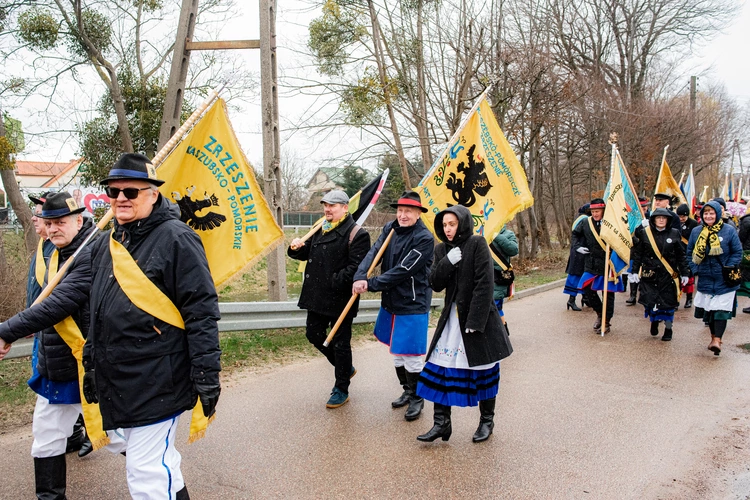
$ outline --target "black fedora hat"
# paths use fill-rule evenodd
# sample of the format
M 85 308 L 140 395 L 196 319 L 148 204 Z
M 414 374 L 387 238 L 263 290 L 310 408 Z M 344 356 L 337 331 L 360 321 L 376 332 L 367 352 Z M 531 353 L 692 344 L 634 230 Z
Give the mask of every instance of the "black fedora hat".
M 141 180 L 146 181 L 157 186 L 161 186 L 165 181 L 156 178 L 156 169 L 152 164 L 150 159 L 144 155 L 136 153 L 123 153 L 111 169 L 107 178 L 100 181 L 100 184 L 105 185 L 114 180 Z
M 654 194 L 654 199 L 670 200 L 671 201 L 672 200 L 672 196 L 669 194 L 660 192 Z
M 418 193 L 413 191 L 405 191 L 401 196 L 397 202 L 390 204 L 391 207 L 396 208 L 399 206 L 407 206 L 416 208 L 420 209 L 423 213 L 427 213 L 428 209 L 422 206 L 420 197 Z
M 45 219 L 53 219 L 75 214 L 82 213 L 85 209 L 85 207 L 79 207 L 76 201 L 68 192 L 62 191 L 62 192 L 51 194 L 42 205 L 42 214 L 38 217 Z
M 30 195 L 27 197 L 36 205 L 43 205 L 47 198 L 53 194 L 55 194 L 51 191 L 48 191 L 41 194 L 37 197 Z

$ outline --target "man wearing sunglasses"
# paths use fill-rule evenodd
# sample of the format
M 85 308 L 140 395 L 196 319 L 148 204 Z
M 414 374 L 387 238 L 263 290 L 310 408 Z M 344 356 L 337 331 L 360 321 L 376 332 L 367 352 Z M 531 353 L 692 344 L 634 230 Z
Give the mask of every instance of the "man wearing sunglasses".
M 116 452 L 126 451 L 127 478 L 130 495 L 138 499 L 189 499 L 180 468 L 181 458 L 174 445 L 178 419 L 185 410 L 192 410 L 199 398 L 206 418 L 214 414 L 220 391 L 219 373 L 221 369 L 217 322 L 219 318 L 218 299 L 201 241 L 197 234 L 180 220 L 180 209 L 161 195 L 157 188 L 162 184 L 148 158 L 139 154 L 122 154 L 102 183 L 110 199 L 115 219 L 113 231 L 92 245 L 91 326 L 82 358 L 85 370 L 83 390 L 86 401 L 99 402 L 104 427 L 112 440 L 109 450 Z

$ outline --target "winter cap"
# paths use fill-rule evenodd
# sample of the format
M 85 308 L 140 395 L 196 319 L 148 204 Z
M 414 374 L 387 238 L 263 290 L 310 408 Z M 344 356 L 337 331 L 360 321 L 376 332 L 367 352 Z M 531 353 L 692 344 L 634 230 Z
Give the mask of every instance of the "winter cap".
M 64 192 L 55 193 L 46 198 L 42 206 L 42 211 L 39 217 L 45 219 L 54 219 L 70 215 L 82 213 L 85 209 L 85 207 L 79 207 L 74 198 L 67 192 L 62 191 Z
M 390 204 L 391 207 L 396 208 L 399 206 L 406 206 L 418 208 L 424 213 L 425 213 L 429 210 L 422 206 L 420 197 L 418 193 L 413 191 L 405 191 L 401 196 L 399 200 L 395 203 Z
M 683 203 L 678 206 L 676 210 L 677 215 L 689 216 L 690 214 L 689 208 L 688 205 Z
M 106 186 L 111 180 L 124 180 L 128 179 L 135 180 L 142 180 L 158 186 L 162 185 L 165 181 L 156 178 L 156 170 L 149 158 L 141 154 L 133 153 L 123 153 L 109 172 L 109 176 L 99 183 Z
M 723 198 L 719 197 L 717 197 L 712 200 L 715 201 L 721 205 L 723 209 L 726 209 L 726 202 Z
M 656 217 L 657 216 L 661 216 L 665 217 L 669 220 L 672 216 L 670 212 L 667 209 L 663 208 L 656 208 L 650 215 L 650 219 L 652 219 Z
M 340 190 L 332 190 L 325 194 L 319 203 L 336 204 L 343 204 L 345 205 L 349 203 L 349 197 L 344 191 Z

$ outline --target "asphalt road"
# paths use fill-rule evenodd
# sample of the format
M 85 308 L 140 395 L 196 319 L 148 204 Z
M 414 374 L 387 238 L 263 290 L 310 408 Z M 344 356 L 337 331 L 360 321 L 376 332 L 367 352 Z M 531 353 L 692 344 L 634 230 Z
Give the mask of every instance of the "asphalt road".
M 568 312 L 560 288 L 505 304 L 515 353 L 502 363 L 495 432 L 489 441 L 477 445 L 470 441 L 479 419 L 478 408 L 455 408 L 453 414 L 453 437 L 446 443 L 421 444 L 414 438 L 431 427 L 432 405 L 428 404 L 421 420 L 405 422 L 402 410 L 392 410 L 389 402 L 401 393 L 386 347 L 372 341 L 354 349 L 354 360 L 358 373 L 352 382 L 350 403 L 331 411 L 324 406 L 333 383 L 333 369 L 320 357 L 235 377 L 223 388 L 217 419 L 203 440 L 187 446 L 187 415 L 182 419 L 178 445 L 183 457 L 183 470 L 192 498 L 397 498 L 608 499 L 750 499 L 750 354 L 738 345 L 750 342 L 750 315 L 740 313 L 729 325 L 721 357 L 707 350 L 709 331 L 686 310 L 679 310 L 672 343 L 650 337 L 641 306 L 625 307 L 623 294 L 618 295 L 612 333 L 602 338 L 592 333 L 593 311 Z M 83 459 L 68 456 L 68 495 L 70 499 L 128 498 L 123 457 L 101 450 Z M 0 499 L 33 498 L 33 464 L 30 456 L 31 428 L 27 426 L 0 434 L 2 474 Z M 740 307 L 749 305 L 741 298 Z

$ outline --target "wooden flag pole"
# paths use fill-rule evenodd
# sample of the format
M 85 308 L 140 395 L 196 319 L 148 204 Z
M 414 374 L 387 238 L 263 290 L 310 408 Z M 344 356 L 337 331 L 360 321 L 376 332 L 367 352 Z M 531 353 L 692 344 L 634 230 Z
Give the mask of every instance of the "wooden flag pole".
M 156 169 L 187 132 L 218 97 L 218 93 L 223 87 L 218 91 L 212 90 L 207 98 L 191 115 L 185 122 L 175 133 L 159 152 L 155 155 L 151 163 Z M 114 215 L 113 210 L 110 208 L 91 232 L 78 248 L 50 280 L 33 304 L 36 305 L 49 296 L 54 288 L 58 285 L 64 275 L 76 257 L 99 232 L 103 231 Z
M 609 265 L 610 261 L 609 257 L 610 253 L 610 246 L 607 242 L 605 252 L 605 261 L 604 284 L 603 292 L 602 313 L 602 327 L 600 330 L 600 334 L 603 338 L 604 334 L 604 328 L 607 323 L 607 313 L 606 315 L 607 307 L 607 298 L 609 275 L 610 270 Z
M 338 329 L 340 327 L 349 311 L 354 304 L 359 294 L 353 292 L 352 296 L 335 324 L 323 344 L 326 348 L 330 344 Z M 367 272 L 367 277 L 369 278 L 382 257 L 385 250 L 389 244 L 396 229 L 391 229 L 391 230 L 386 239 L 373 260 Z

